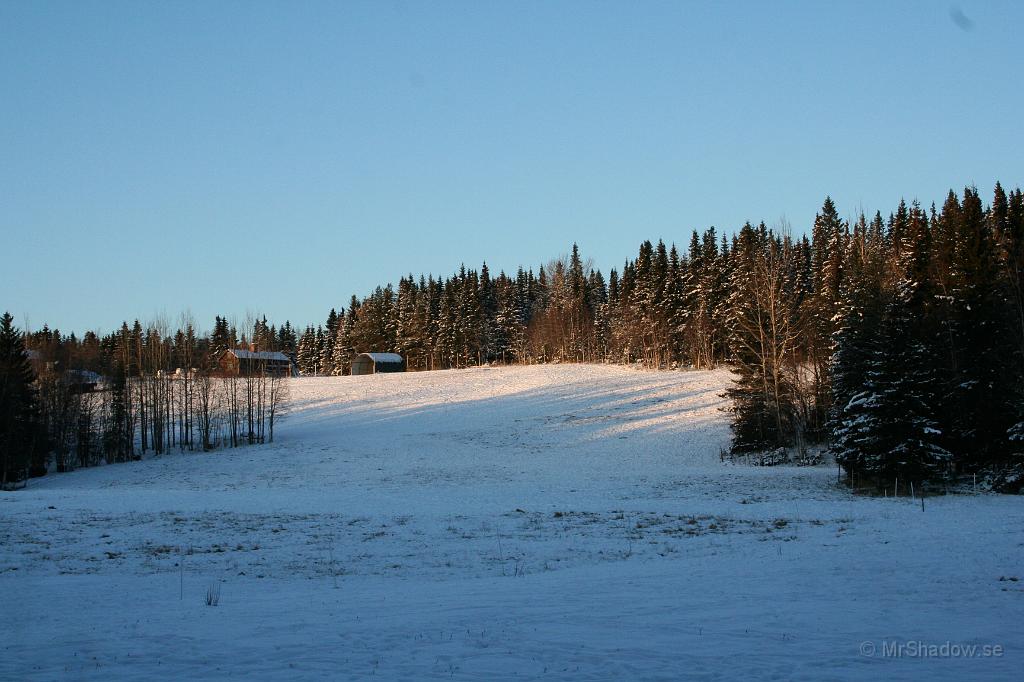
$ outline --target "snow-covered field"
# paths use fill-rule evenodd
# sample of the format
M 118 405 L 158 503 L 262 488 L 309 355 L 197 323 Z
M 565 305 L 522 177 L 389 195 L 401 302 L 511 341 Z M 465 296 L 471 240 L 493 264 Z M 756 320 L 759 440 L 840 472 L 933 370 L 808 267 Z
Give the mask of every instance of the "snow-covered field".
M 751 468 L 718 462 L 729 435 L 721 394 L 730 377 L 726 372 L 643 372 L 616 367 L 574 365 L 294 380 L 292 411 L 271 446 L 164 457 L 34 480 L 27 490 L 0 495 L 0 679 L 344 679 L 370 677 L 414 679 L 1021 679 L 1024 661 L 1024 497 L 974 496 L 928 498 L 924 512 L 908 499 L 862 499 L 835 487 L 835 468 Z M 207 606 L 206 595 L 216 585 L 220 605 Z M 888 647 L 908 644 L 899 658 Z

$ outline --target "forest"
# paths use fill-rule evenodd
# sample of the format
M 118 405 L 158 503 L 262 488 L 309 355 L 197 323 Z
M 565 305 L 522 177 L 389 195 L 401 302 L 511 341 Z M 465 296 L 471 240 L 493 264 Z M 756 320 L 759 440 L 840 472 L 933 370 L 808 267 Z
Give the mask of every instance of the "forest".
M 273 442 L 274 428 L 288 399 L 286 379 L 257 360 L 253 372 L 226 374 L 217 362 L 223 352 L 240 344 L 226 345 L 216 334 L 198 338 L 189 319 L 171 335 L 163 322 L 143 327 L 138 321 L 102 338 L 89 331 L 80 338 L 44 327 L 36 332 L 20 333 L 9 313 L 0 319 L 0 479 L 6 487 L 51 471 L 64 472 L 80 467 L 139 460 L 147 453 L 158 455 L 171 451 L 201 451 Z
M 736 379 L 730 391 L 734 439 L 728 456 L 762 464 L 817 463 L 834 457 L 848 484 L 871 490 L 899 482 L 940 485 L 968 476 L 984 478 L 996 490 L 1019 492 L 1024 479 L 1024 200 L 1020 188 L 1007 192 L 997 183 L 987 205 L 975 187 L 949 193 L 940 207 L 902 201 L 892 213 L 843 219 L 830 197 L 825 199 L 808 234 L 796 236 L 788 225 L 746 224 L 730 235 L 694 230 L 685 248 L 644 240 L 636 256 L 604 275 L 573 247 L 567 256 L 511 274 L 463 267 L 447 278 L 408 275 L 331 310 L 323 324 L 297 329 L 260 318 L 238 325 L 218 315 L 209 334 L 198 335 L 194 321 L 123 324 L 114 334 L 65 334 L 49 327 L 21 333 L 7 315 L 0 330 L 0 370 L 7 377 L 0 396 L 0 445 L 6 482 L 21 472 L 42 474 L 51 460 L 57 470 L 130 459 L 148 451 L 200 450 L 270 441 L 285 402 L 287 382 L 268 374 L 231 378 L 218 376 L 217 357 L 229 348 L 284 352 L 304 375 L 345 375 L 359 351 L 396 352 L 405 358 L 409 371 L 460 368 L 499 363 L 621 363 L 653 369 L 733 367 Z M 67 377 L 70 371 L 103 377 L 104 391 L 76 391 Z

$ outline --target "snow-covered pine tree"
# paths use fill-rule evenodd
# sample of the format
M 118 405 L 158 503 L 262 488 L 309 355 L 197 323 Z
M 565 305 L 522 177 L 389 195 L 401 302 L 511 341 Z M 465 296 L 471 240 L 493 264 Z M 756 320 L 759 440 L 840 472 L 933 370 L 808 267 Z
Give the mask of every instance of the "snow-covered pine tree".
M 931 308 L 934 297 L 928 275 L 931 269 L 930 236 L 926 220 L 911 220 L 900 230 L 896 281 L 884 296 L 885 303 L 876 341 L 870 344 L 864 388 L 850 399 L 844 410 L 846 423 L 851 427 L 845 437 L 849 449 L 859 451 L 859 459 L 846 459 L 850 472 L 863 475 L 883 487 L 898 478 L 905 481 L 935 480 L 947 474 L 952 455 L 943 447 L 938 408 L 941 380 L 934 345 L 934 326 Z
M 299 371 L 305 375 L 312 375 L 316 373 L 316 342 L 314 328 L 308 325 L 299 340 L 297 350 L 297 363 Z
M 685 287 L 686 265 L 681 259 L 674 243 L 669 252 L 668 267 L 663 285 L 663 291 L 661 297 L 662 317 L 664 321 L 663 333 L 665 337 L 665 343 L 670 361 L 673 365 L 685 361 L 683 336 L 685 316 L 686 294 Z
M 728 320 L 732 314 L 729 308 L 731 276 L 727 271 L 727 264 L 731 259 L 723 255 L 718 245 L 715 228 L 711 227 L 700 237 L 696 231 L 691 235 L 689 265 L 684 283 L 684 339 L 690 364 L 699 369 L 713 368 L 722 355 Z
M 334 324 L 335 331 L 329 331 L 325 326 L 322 336 L 322 343 L 319 350 L 319 357 L 318 362 L 320 375 L 332 376 L 335 374 L 334 367 L 334 345 L 337 333 L 336 331 L 338 324 Z
M 457 281 L 453 278 L 443 282 L 436 325 L 435 346 L 440 368 L 451 368 L 457 366 L 457 320 L 458 306 Z
M 252 332 L 252 342 L 258 351 L 266 351 L 273 350 L 275 343 L 274 337 L 271 332 L 265 315 L 255 321 Z
M 520 267 L 515 280 L 510 278 L 503 280 L 497 291 L 497 311 L 496 322 L 502 344 L 502 362 L 526 362 L 526 331 L 525 316 L 528 304 L 525 300 L 528 285 L 525 272 Z
M 441 302 L 443 295 L 443 283 L 438 279 L 428 276 L 424 289 L 425 295 L 417 312 L 422 321 L 426 359 L 424 368 L 431 369 L 439 368 L 441 364 L 440 353 L 438 344 L 440 311 Z
M 402 277 L 399 282 L 395 307 L 395 351 L 405 358 L 408 367 L 416 366 L 421 342 L 416 325 L 417 298 L 418 293 L 414 279 L 411 274 L 407 277 Z
M 332 366 L 334 375 L 339 376 L 350 372 L 352 358 L 355 354 L 355 349 L 352 338 L 352 331 L 355 327 L 359 305 L 358 299 L 353 295 L 347 310 L 343 310 L 343 314 L 337 325 L 335 342 L 333 348 Z
M 830 197 L 826 197 L 821 210 L 816 216 L 812 232 L 812 294 L 803 299 L 804 340 L 805 352 L 810 370 L 813 395 L 811 405 L 810 428 L 814 438 L 824 437 L 824 429 L 831 398 L 829 386 L 829 368 L 837 309 L 843 277 L 843 259 L 849 232 L 848 226 L 839 216 L 835 205 Z
M 491 276 L 486 262 L 484 262 L 480 271 L 477 284 L 477 298 L 479 302 L 480 312 L 479 340 L 480 348 L 479 353 L 482 361 L 487 362 L 497 359 L 501 354 L 501 349 L 504 344 L 497 322 L 498 309 L 497 304 L 497 296 L 495 288 L 495 281 Z M 503 272 L 499 276 L 504 277 Z
M 490 300 L 486 307 L 488 322 L 488 356 L 491 360 L 503 363 L 509 362 L 511 353 L 510 342 L 508 333 L 510 328 L 510 316 L 514 316 L 516 305 L 514 301 L 515 295 L 515 282 L 502 271 L 497 278 L 491 279 L 490 290 Z
M 324 371 L 323 361 L 326 344 L 326 339 L 323 327 L 318 324 L 313 339 L 313 345 L 310 351 L 310 359 L 314 374 L 318 375 L 322 375 Z
M 898 283 L 886 312 L 880 332 L 881 346 L 870 363 L 866 384 L 867 390 L 861 399 L 869 415 L 863 462 L 864 471 L 883 485 L 897 478 L 907 481 L 936 480 L 946 475 L 953 455 L 941 445 L 942 436 L 935 406 L 938 380 L 933 351 L 925 339 L 905 331 L 915 323 L 912 282 L 905 281 Z
M 882 319 L 883 247 L 881 240 L 881 218 L 879 214 L 871 230 L 864 225 L 863 216 L 849 243 L 847 256 L 848 274 L 841 285 L 833 339 L 833 351 L 830 368 L 830 385 L 832 396 L 828 425 L 830 451 L 846 473 L 848 482 L 852 483 L 855 473 L 864 471 L 864 459 L 868 444 L 877 425 L 870 401 L 869 371 L 874 367 L 872 363 L 882 351 L 878 335 Z
M 323 337 L 323 343 L 320 349 L 319 365 L 321 374 L 331 376 L 336 374 L 334 366 L 334 346 L 337 335 L 337 330 L 342 318 L 338 313 L 336 309 L 332 308 L 329 313 L 324 326 Z
M 590 269 L 587 285 L 587 299 L 586 304 L 591 316 L 590 328 L 585 331 L 585 340 L 589 361 L 605 361 L 607 352 L 608 330 L 608 321 L 607 317 L 608 307 L 608 296 L 607 287 L 603 275 L 599 269 Z
M 479 295 L 479 279 L 476 271 L 461 268 L 459 276 L 459 297 L 456 313 L 456 345 L 458 356 L 458 366 L 478 365 L 482 359 L 481 354 L 481 341 L 483 326 L 483 317 Z

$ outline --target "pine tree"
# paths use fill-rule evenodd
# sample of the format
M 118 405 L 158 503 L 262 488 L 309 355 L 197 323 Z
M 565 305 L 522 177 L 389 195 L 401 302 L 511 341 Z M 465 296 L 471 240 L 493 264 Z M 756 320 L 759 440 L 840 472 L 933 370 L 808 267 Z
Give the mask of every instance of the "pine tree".
M 295 360 L 298 340 L 297 341 L 296 334 L 289 321 L 286 320 L 285 324 L 281 327 L 278 333 L 277 346 L 281 352 Z
M 418 291 L 411 274 L 406 278 L 402 278 L 399 283 L 395 313 L 396 319 L 396 351 L 405 358 L 408 366 L 414 366 L 422 348 L 422 338 L 417 323 L 417 307 Z
M 134 451 L 134 427 L 131 415 L 131 398 L 126 373 L 122 362 L 118 359 L 114 361 L 108 387 L 110 398 L 110 405 L 108 418 L 102 434 L 103 449 L 108 462 L 125 462 L 132 458 Z
M 526 294 L 527 283 L 525 274 L 520 267 L 516 280 L 507 279 L 502 281 L 498 291 L 496 324 L 502 341 L 500 348 L 501 358 L 504 363 L 512 360 L 523 363 L 526 359 L 525 355 L 526 335 L 526 310 L 528 304 L 524 301 Z
M 490 271 L 485 261 L 481 268 L 477 281 L 477 299 L 479 307 L 479 354 L 482 362 L 490 362 L 500 356 L 504 345 L 501 333 L 497 323 L 497 299 L 494 280 L 490 277 Z
M 317 373 L 318 353 L 316 342 L 316 333 L 312 326 L 308 326 L 299 340 L 297 351 L 297 365 L 300 372 L 306 375 L 313 375 Z
M 574 361 L 587 361 L 590 356 L 590 346 L 588 340 L 594 315 L 591 305 L 588 276 L 579 253 L 578 245 L 573 243 L 565 284 L 566 326 L 568 337 L 566 341 L 567 359 Z
M 321 375 L 325 372 L 324 364 L 326 344 L 326 339 L 323 327 L 318 325 L 313 338 L 313 345 L 310 353 L 313 373 L 317 375 Z
M 831 398 L 829 383 L 829 361 L 832 355 L 832 342 L 835 331 L 835 322 L 843 279 L 843 255 L 846 250 L 848 227 L 839 217 L 837 209 L 830 197 L 826 197 L 821 210 L 816 216 L 812 232 L 812 271 L 813 275 L 812 294 L 803 301 L 803 312 L 806 353 L 812 373 L 813 392 L 811 422 L 812 435 L 817 438 L 824 436 L 824 428 Z
M 483 317 L 479 297 L 478 275 L 473 271 L 467 271 L 462 267 L 459 277 L 459 300 L 456 312 L 456 345 L 459 358 L 459 366 L 467 366 L 480 363 L 481 340 Z
M 336 310 L 332 307 L 323 330 L 322 337 L 319 348 L 319 357 L 318 362 L 320 374 L 331 376 L 335 374 L 334 365 L 334 347 L 340 318 Z
M 976 471 L 990 464 L 1002 464 L 1008 454 L 1005 434 L 1017 421 L 1015 393 L 1019 388 L 1013 355 L 1007 351 L 1013 347 L 1012 319 L 1000 278 L 998 245 L 976 189 L 966 188 L 959 211 L 957 247 L 952 259 L 953 328 L 955 336 L 955 363 L 951 370 L 949 400 L 951 424 L 948 442 L 966 471 Z
M 720 257 L 715 228 L 711 226 L 701 237 L 696 230 L 691 236 L 689 265 L 683 284 L 683 335 L 689 364 L 699 369 L 707 369 L 713 367 L 721 354 L 727 321 L 730 315 L 728 302 L 729 296 L 729 277 L 724 266 L 726 258 Z
M 877 424 L 868 404 L 869 373 L 874 366 L 873 362 L 883 350 L 878 337 L 882 319 L 882 255 L 880 247 L 881 215 L 875 218 L 875 233 L 867 228 L 855 232 L 846 257 L 851 272 L 842 284 L 836 319 L 836 329 L 833 335 L 833 352 L 830 368 L 831 405 L 828 425 L 830 449 L 837 462 L 846 471 L 848 481 L 852 482 L 854 473 L 864 471 L 864 457 Z
M 854 386 L 841 386 L 845 393 L 853 393 L 843 408 L 834 433 L 834 444 L 841 463 L 851 477 L 860 473 L 882 486 L 898 479 L 915 482 L 945 476 L 953 456 L 944 447 L 938 407 L 941 381 L 934 345 L 932 302 L 934 297 L 928 275 L 932 268 L 930 235 L 925 220 L 908 220 L 898 231 L 899 244 L 895 245 L 897 278 L 890 291 L 883 294 L 882 318 L 873 339 L 867 336 L 874 325 L 871 319 L 863 320 L 858 351 L 863 356 L 863 384 L 858 392 Z
M 35 385 L 36 378 L 25 348 L 22 335 L 13 324 L 13 317 L 6 312 L 0 319 L 0 486 L 4 487 L 22 480 L 28 476 L 31 468 L 33 475 L 45 474 L 46 437 Z
M 352 360 L 356 353 L 352 335 L 357 321 L 357 315 L 360 305 L 358 300 L 354 294 L 351 298 L 349 306 L 337 324 L 336 338 L 334 342 L 332 364 L 334 374 L 339 376 L 350 373 Z
M 441 368 L 448 368 L 457 367 L 458 357 L 457 329 L 458 323 L 457 317 L 458 311 L 457 284 L 454 278 L 444 283 L 442 290 L 437 320 L 435 344 Z
M 227 319 L 216 315 L 214 329 L 210 341 L 210 351 L 212 356 L 216 357 L 225 351 L 235 347 L 229 328 Z
M 941 444 L 942 434 L 937 416 L 935 389 L 937 382 L 933 351 L 924 338 L 906 332 L 916 324 L 915 283 L 905 279 L 897 284 L 896 290 L 887 308 L 879 336 L 881 344 L 870 363 L 865 385 L 867 390 L 852 402 L 861 402 L 872 427 L 862 447 L 864 471 L 881 483 L 898 478 L 908 482 L 939 478 L 945 475 L 952 456 Z

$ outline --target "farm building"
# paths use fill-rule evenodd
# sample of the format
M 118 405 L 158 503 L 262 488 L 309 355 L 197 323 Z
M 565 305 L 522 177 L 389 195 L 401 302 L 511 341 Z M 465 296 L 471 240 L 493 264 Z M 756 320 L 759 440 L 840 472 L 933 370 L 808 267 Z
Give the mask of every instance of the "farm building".
M 362 353 L 353 359 L 351 367 L 351 375 L 360 375 L 391 372 L 401 372 L 405 371 L 405 365 L 402 356 L 394 353 Z
M 90 393 L 97 390 L 101 390 L 104 385 L 103 377 L 95 372 L 87 370 L 81 370 L 73 369 L 65 371 L 61 379 L 62 383 L 68 388 L 70 393 Z
M 228 376 L 252 376 L 264 374 L 278 376 L 296 376 L 292 360 L 281 352 L 253 351 L 238 349 L 231 349 L 223 352 L 218 361 L 222 373 Z

